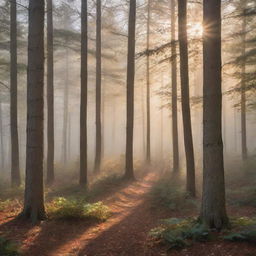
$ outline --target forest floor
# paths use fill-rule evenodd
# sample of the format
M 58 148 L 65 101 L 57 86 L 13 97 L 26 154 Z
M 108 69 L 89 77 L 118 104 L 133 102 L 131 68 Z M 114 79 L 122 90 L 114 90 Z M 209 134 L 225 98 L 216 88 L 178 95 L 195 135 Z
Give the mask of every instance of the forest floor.
M 21 247 L 22 255 L 33 256 L 142 256 L 164 256 L 164 255 L 177 256 L 256 256 L 256 246 L 245 243 L 235 243 L 223 241 L 222 240 L 204 243 L 197 243 L 190 247 L 180 250 L 176 250 L 166 251 L 165 246 L 154 246 L 148 234 L 151 229 L 159 225 L 159 220 L 164 218 L 196 216 L 198 214 L 196 210 L 186 211 L 185 216 L 182 209 L 175 210 L 157 209 L 152 208 L 151 196 L 150 195 L 151 188 L 158 178 L 155 173 L 149 173 L 143 178 L 131 183 L 125 183 L 115 189 L 105 197 L 99 196 L 95 200 L 101 200 L 111 209 L 112 215 L 107 221 L 102 223 L 91 221 L 66 221 L 46 220 L 36 227 L 15 218 L 16 212 L 11 213 L 11 210 L 0 213 L 0 235 L 11 239 L 18 242 Z M 238 207 L 230 206 L 228 209 L 229 213 L 236 216 L 255 216 L 255 208 L 247 207 Z

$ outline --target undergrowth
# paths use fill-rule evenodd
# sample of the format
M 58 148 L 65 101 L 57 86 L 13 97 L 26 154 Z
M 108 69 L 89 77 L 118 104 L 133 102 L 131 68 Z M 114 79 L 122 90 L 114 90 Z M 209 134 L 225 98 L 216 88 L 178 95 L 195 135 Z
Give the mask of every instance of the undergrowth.
M 197 208 L 198 206 L 197 202 L 187 194 L 187 193 L 181 184 L 180 180 L 173 179 L 170 177 L 164 177 L 158 180 L 153 186 L 151 190 L 152 206 L 156 208 L 161 207 L 167 208 L 168 209 L 175 210 L 182 209 L 183 212 L 187 210 L 189 210 Z
M 155 242 L 160 243 L 158 242 L 168 245 L 168 249 L 181 249 L 191 245 L 196 242 L 204 242 L 211 241 L 219 239 L 224 240 L 235 242 L 247 242 L 255 244 L 256 242 L 256 218 L 241 217 L 239 218 L 230 218 L 231 225 L 231 229 L 225 230 L 219 233 L 216 232 L 216 230 L 211 230 L 198 222 L 196 218 L 189 218 L 183 219 L 173 218 L 162 220 L 160 226 L 155 228 L 151 230 L 149 234 Z
M 7 238 L 0 237 L 0 255 L 5 256 L 16 256 L 20 255 L 18 248 L 18 246 L 9 240 L 5 239 Z
M 85 201 L 74 199 L 69 199 L 62 197 L 58 197 L 51 202 L 47 204 L 47 213 L 50 219 L 66 219 L 64 220 L 73 219 L 94 219 L 96 220 L 103 221 L 107 220 L 110 216 L 110 209 L 105 205 L 101 202 L 93 203 L 92 204 L 84 202 Z
M 212 235 L 203 225 L 197 223 L 196 219 L 191 218 L 183 219 L 173 218 L 162 220 L 162 224 L 158 227 L 150 231 L 150 236 L 159 241 L 166 243 L 169 247 L 169 249 L 175 248 L 176 249 L 180 249 L 189 246 L 196 241 L 204 242 L 210 240 Z

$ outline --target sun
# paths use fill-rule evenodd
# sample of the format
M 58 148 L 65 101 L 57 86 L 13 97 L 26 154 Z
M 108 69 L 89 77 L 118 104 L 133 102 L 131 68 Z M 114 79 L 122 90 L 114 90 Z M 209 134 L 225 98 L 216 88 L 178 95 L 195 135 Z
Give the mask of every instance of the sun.
M 196 22 L 198 23 L 192 23 L 188 24 L 188 36 L 193 39 L 196 38 L 202 38 L 203 34 L 203 27 L 202 23 Z

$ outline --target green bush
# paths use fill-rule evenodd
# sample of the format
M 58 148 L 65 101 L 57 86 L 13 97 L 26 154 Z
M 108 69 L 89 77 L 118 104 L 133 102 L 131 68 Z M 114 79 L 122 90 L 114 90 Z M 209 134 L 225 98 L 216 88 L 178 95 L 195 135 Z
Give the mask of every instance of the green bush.
M 203 242 L 209 240 L 211 235 L 208 229 L 206 229 L 203 225 L 199 224 L 196 220 L 191 218 L 185 219 L 172 218 L 168 219 L 162 221 L 162 225 L 150 231 L 150 236 L 156 239 L 164 242 L 168 244 L 170 248 L 175 248 L 177 249 L 186 247 L 192 244 L 192 242 L 198 241 Z
M 19 253 L 17 245 L 6 239 L 2 237 L 0 237 L 0 255 L 5 256 L 17 256 L 21 254 Z
M 101 202 L 94 203 L 92 204 L 86 203 L 81 200 L 73 199 L 69 199 L 62 197 L 61 197 L 54 199 L 52 202 L 47 205 L 47 211 L 50 218 L 57 219 L 95 219 L 101 221 L 105 221 L 110 215 L 110 211 L 108 207 L 106 206 Z

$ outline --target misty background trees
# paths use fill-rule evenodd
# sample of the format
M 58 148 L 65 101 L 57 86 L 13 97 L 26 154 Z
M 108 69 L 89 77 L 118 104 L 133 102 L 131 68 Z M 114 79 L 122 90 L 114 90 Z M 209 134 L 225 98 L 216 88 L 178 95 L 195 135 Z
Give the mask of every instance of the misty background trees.
M 48 186 L 60 181 L 63 176 L 78 183 L 83 187 L 87 187 L 91 180 L 111 163 L 122 172 L 125 178 L 134 180 L 138 167 L 158 171 L 167 169 L 169 173 L 186 174 L 186 190 L 189 196 L 195 197 L 201 185 L 201 172 L 203 177 L 202 207 L 200 217 L 208 226 L 220 229 L 229 224 L 225 208 L 224 159 L 240 158 L 244 164 L 249 156 L 254 154 L 255 104 L 255 2 L 248 0 L 224 1 L 221 6 L 221 0 L 208 1 L 166 0 L 130 1 L 126 2 L 98 0 L 94 2 L 82 0 L 48 1 L 11 1 L 6 0 L 1 3 L 0 57 L 0 76 L 1 80 L 0 117 L 1 161 L 3 179 L 18 187 L 25 179 L 25 198 L 23 215 L 34 221 L 45 218 L 43 181 L 44 177 Z M 239 24 L 239 31 L 234 24 Z

